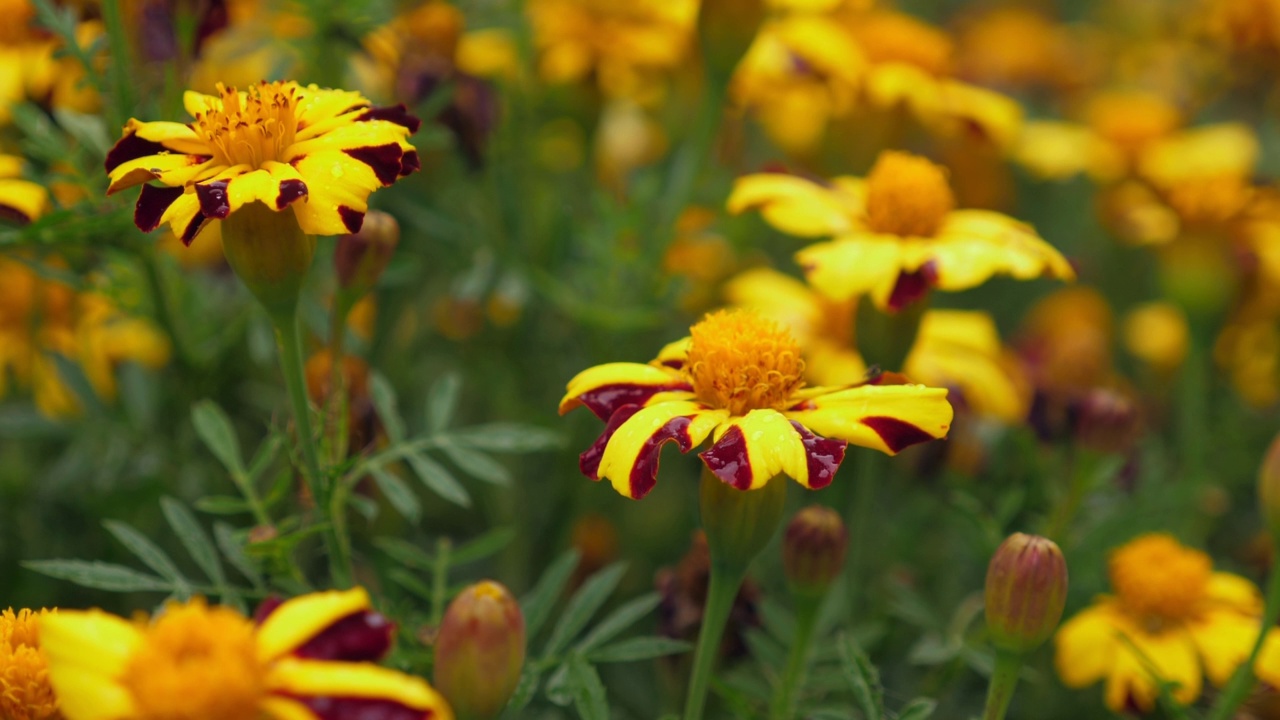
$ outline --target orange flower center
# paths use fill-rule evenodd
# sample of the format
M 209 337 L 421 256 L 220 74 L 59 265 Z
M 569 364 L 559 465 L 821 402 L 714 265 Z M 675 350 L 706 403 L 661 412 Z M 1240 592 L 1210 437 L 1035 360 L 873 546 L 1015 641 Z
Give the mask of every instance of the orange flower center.
M 914 66 L 934 75 L 946 75 L 949 71 L 953 46 L 947 34 L 910 16 L 895 12 L 874 12 L 852 18 L 850 23 L 859 45 L 872 63 L 898 62 Z
M 886 151 L 880 155 L 867 178 L 867 224 L 874 232 L 905 237 L 933 237 L 946 217 L 955 207 L 955 198 L 949 186 L 944 168 L 923 158 L 902 152 Z
M 709 315 L 691 328 L 691 341 L 685 367 L 699 401 L 711 407 L 727 409 L 736 417 L 754 409 L 782 409 L 794 392 L 803 386 L 804 363 L 798 343 L 784 327 L 749 310 L 722 310 Z
M 1168 534 L 1148 534 L 1140 537 L 1114 551 L 1109 558 L 1109 571 L 1112 585 L 1123 606 L 1149 626 L 1158 627 L 1167 623 L 1182 621 L 1193 617 L 1204 596 L 1212 570 L 1212 561 L 1205 553 L 1184 547 Z
M 214 149 L 214 158 L 219 164 L 234 165 L 248 165 L 255 170 L 268 161 L 281 161 L 287 148 L 293 144 L 297 129 L 296 110 L 300 100 L 297 83 L 288 82 L 263 83 L 250 87 L 244 94 L 218 83 L 217 88 L 221 98 L 221 104 L 213 103 L 203 112 L 197 113 L 193 127 L 198 135 Z
M 188 604 L 172 604 L 146 629 L 143 641 L 130 658 L 124 676 L 124 683 L 129 690 L 138 709 L 136 720 L 240 720 L 257 717 L 260 702 L 265 693 L 264 679 L 265 669 L 258 658 L 253 623 L 231 609 L 207 606 L 203 600 L 197 599 Z
M 1152 141 L 1168 135 L 1181 125 L 1181 116 L 1177 108 L 1159 95 L 1135 92 L 1101 94 L 1091 102 L 1087 111 L 1088 124 L 1102 137 L 1131 152 Z
M 38 646 L 38 620 L 47 610 L 37 614 L 25 609 L 15 612 L 11 609 L 0 612 L 0 718 L 19 720 L 43 720 L 62 717 L 58 714 L 58 704 L 48 680 L 47 666 Z

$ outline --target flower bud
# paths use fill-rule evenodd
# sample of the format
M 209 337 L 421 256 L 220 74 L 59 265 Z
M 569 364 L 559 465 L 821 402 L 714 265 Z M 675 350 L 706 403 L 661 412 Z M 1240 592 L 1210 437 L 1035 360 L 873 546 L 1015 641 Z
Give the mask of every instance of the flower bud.
M 1273 541 L 1280 541 L 1280 434 L 1271 443 L 1261 466 L 1259 476 L 1259 498 L 1264 518 L 1273 537 Z
M 798 592 L 823 593 L 843 567 L 847 547 L 848 533 L 838 513 L 824 506 L 814 505 L 802 509 L 793 518 L 785 530 L 783 542 L 783 569 L 789 581 Z
M 1068 582 L 1066 563 L 1057 545 L 1047 538 L 1015 532 L 999 546 L 989 565 L 985 588 L 985 615 L 992 644 L 999 649 L 1017 653 L 1026 653 L 1041 645 L 1056 629 L 1064 609 Z
M 506 588 L 496 582 L 482 581 L 463 590 L 449 605 L 440 628 L 436 644 L 434 684 L 449 702 L 459 720 L 485 720 L 496 717 L 503 710 L 519 681 L 524 661 L 526 640 L 524 619 L 518 604 Z
M 1076 442 L 1082 447 L 1101 453 L 1124 453 L 1133 447 L 1141 430 L 1141 421 L 1136 404 L 1125 393 L 1107 388 L 1099 387 L 1090 390 L 1073 405 L 1073 429 Z
M 314 257 L 315 238 L 303 232 L 291 210 L 276 212 L 259 201 L 245 205 L 220 222 L 224 254 L 238 277 L 272 315 L 292 314 L 295 310 L 300 289 Z
M 369 292 L 380 278 L 397 246 L 400 234 L 398 224 L 392 215 L 378 211 L 371 211 L 366 214 L 360 232 L 339 236 L 335 252 L 335 268 L 341 290 L 353 301 Z

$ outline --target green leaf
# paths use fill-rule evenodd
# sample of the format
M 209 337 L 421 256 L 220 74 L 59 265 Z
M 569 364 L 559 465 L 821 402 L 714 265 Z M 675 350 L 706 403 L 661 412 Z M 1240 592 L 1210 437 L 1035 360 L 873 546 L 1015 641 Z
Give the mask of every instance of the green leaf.
M 245 513 L 250 511 L 250 506 L 242 499 L 230 496 L 208 496 L 198 499 L 195 503 L 195 507 L 205 513 L 223 515 L 229 515 Z
M 166 553 L 153 542 L 130 525 L 115 520 L 107 520 L 102 523 L 113 536 L 142 562 L 171 583 L 180 599 L 186 599 L 192 593 L 189 583 Z
M 284 440 L 281 434 L 273 432 L 260 443 L 249 464 L 247 474 L 250 479 L 255 480 L 265 472 L 278 455 L 283 445 Z
M 249 558 L 244 550 L 244 545 L 235 536 L 235 531 L 229 526 L 223 523 L 215 523 L 213 527 L 215 540 L 224 558 L 257 588 L 261 589 L 263 585 L 263 580 L 254 563 Z
M 588 623 L 616 588 L 627 568 L 626 564 L 620 562 L 612 565 L 591 576 L 571 598 L 565 610 L 553 631 L 545 651 L 546 656 L 554 656 L 560 653 L 568 644 Z
M 591 650 L 587 655 L 590 660 L 599 664 L 649 660 L 655 658 L 692 651 L 693 647 L 691 643 L 664 637 L 654 636 L 625 639 L 613 644 Z
M 398 538 L 384 537 L 378 537 L 373 540 L 374 545 L 386 553 L 399 563 L 427 572 L 432 572 L 435 568 L 435 559 L 429 552 L 412 543 Z
M 445 430 L 455 415 L 461 386 L 460 379 L 456 373 L 451 372 L 443 375 L 433 384 L 429 392 L 426 408 L 426 424 L 428 432 L 435 434 Z
M 549 567 L 535 586 L 520 602 L 526 622 L 526 636 L 531 639 L 535 637 L 550 615 L 556 601 L 560 596 L 579 561 L 579 554 L 577 550 L 571 549 L 564 553 Z
M 583 720 L 608 720 L 609 713 L 605 689 L 595 669 L 578 653 L 569 658 L 568 666 L 569 684 L 575 707 Z
M 470 507 L 472 501 L 467 491 L 455 477 L 442 465 L 421 452 L 408 455 L 407 460 L 418 476 L 427 487 L 444 499 L 454 504 L 464 507 Z
M 937 701 L 927 698 L 916 698 L 905 705 L 898 716 L 898 720 L 926 720 L 932 716 L 937 706 Z
M 477 449 L 495 452 L 507 452 L 516 453 L 543 450 L 559 446 L 563 440 L 558 433 L 537 426 L 513 423 L 491 423 L 462 429 L 450 433 L 449 437 L 457 442 Z
M 105 412 L 105 408 L 81 366 L 73 360 L 57 352 L 47 354 L 54 362 L 60 378 L 67 387 L 71 389 L 76 398 L 89 415 L 100 415 Z
M 537 692 L 540 685 L 541 671 L 527 662 L 518 684 L 501 717 L 510 720 L 515 720 L 529 703 Z
M 403 442 L 406 433 L 404 422 L 398 410 L 396 395 L 394 390 L 384 376 L 377 372 L 373 372 L 370 377 L 369 386 L 371 398 L 378 416 L 389 438 L 393 444 Z
M 421 518 L 421 504 L 418 498 L 411 488 L 400 478 L 382 467 L 374 466 L 369 471 L 376 484 L 387 500 L 397 512 L 414 524 Z
M 512 483 L 512 476 L 508 469 L 492 457 L 460 445 L 445 442 L 441 447 L 445 454 L 463 471 L 468 475 L 482 481 L 502 487 L 509 487 Z
M 594 627 L 577 646 L 578 651 L 587 651 L 597 647 L 612 639 L 651 612 L 661 603 L 662 598 L 660 594 L 653 592 L 631 600 L 619 607 Z
M 390 579 L 408 590 L 423 601 L 434 602 L 435 594 L 432 588 L 411 572 L 403 568 L 394 568 L 387 573 Z
M 235 475 L 241 476 L 245 474 L 239 443 L 229 419 L 221 408 L 213 400 L 205 399 L 194 404 L 192 408 L 192 421 L 198 435 L 208 448 L 215 455 L 228 471 Z
M 499 527 L 491 530 L 461 545 L 450 553 L 449 558 L 451 567 L 480 560 L 495 554 L 503 549 L 513 541 L 517 535 L 516 530 L 511 527 Z
M 161 578 L 145 574 L 124 566 L 94 561 L 67 560 L 24 561 L 24 567 L 47 576 L 68 581 L 86 587 L 115 592 L 160 591 L 171 592 L 175 589 L 173 584 Z
M 878 672 L 865 653 L 852 637 L 845 637 L 839 644 L 842 669 L 865 720 L 883 720 L 884 716 L 883 691 Z
M 209 579 L 225 594 L 227 579 L 217 555 L 217 551 L 208 535 L 185 504 L 167 496 L 161 498 L 161 507 L 167 521 L 189 554 Z

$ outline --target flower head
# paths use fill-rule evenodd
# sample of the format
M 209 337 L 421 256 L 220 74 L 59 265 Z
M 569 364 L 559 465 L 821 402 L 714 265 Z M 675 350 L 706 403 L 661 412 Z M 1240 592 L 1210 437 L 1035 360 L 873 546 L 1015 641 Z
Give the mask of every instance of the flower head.
M 604 433 L 581 457 L 580 468 L 590 479 L 609 479 L 620 494 L 640 499 L 655 486 L 661 447 L 674 441 L 685 453 L 712 437 L 712 446 L 699 456 L 721 481 L 742 490 L 761 488 L 776 475 L 785 474 L 812 490 L 828 485 L 843 458 L 847 441 L 894 455 L 905 447 L 945 436 L 953 415 L 944 390 L 915 385 L 880 385 L 881 378 L 842 387 L 804 387 L 801 351 L 791 334 L 775 322 L 748 310 L 714 312 L 692 328 L 690 337 L 667 346 L 651 364 L 611 363 L 587 369 L 571 380 L 559 407 L 562 414 L 583 405 L 608 424 Z
M 49 680 L 46 663 L 40 651 L 39 623 L 53 611 L 42 610 L 37 613 L 26 609 L 15 612 L 10 608 L 0 613 L 0 718 L 7 720 L 54 720 L 62 717 L 58 711 L 58 703 Z
M 1132 707 L 1146 712 L 1154 707 L 1160 681 L 1173 683 L 1172 696 L 1181 703 L 1193 702 L 1201 692 L 1203 674 L 1219 687 L 1227 681 L 1238 665 L 1247 658 L 1259 630 L 1262 607 L 1260 594 L 1254 585 L 1240 576 L 1214 571 L 1211 559 L 1205 553 L 1183 546 L 1167 534 L 1147 534 L 1113 551 L 1107 564 L 1115 595 L 1099 597 L 1098 601 L 1063 624 L 1055 637 L 1057 671 L 1067 686 L 1082 687 L 1104 679 L 1106 705 L 1117 711 Z
M 50 678 L 68 720 L 240 720 L 244 718 L 271 718 L 277 720 L 320 720 L 378 712 L 379 716 L 421 720 L 453 720 L 448 706 L 425 681 L 372 664 L 389 649 L 395 626 L 373 611 L 366 591 L 359 589 L 317 593 L 263 606 L 257 623 L 228 608 L 208 606 L 203 600 L 171 604 L 151 620 L 131 622 L 100 611 L 63 611 L 42 621 L 42 646 L 48 660 Z
M 0 220 L 8 220 L 18 223 L 25 223 L 35 220 L 45 212 L 49 205 L 49 193 L 43 186 L 22 178 L 23 159 L 17 156 L 0 154 Z
M 210 221 L 222 220 L 256 201 L 277 212 L 292 210 L 302 231 L 310 235 L 337 235 L 360 230 L 367 207 L 368 194 L 420 168 L 417 153 L 406 139 L 420 124 L 403 107 L 375 108 L 358 93 L 287 82 L 260 83 L 242 91 L 219 85 L 216 97 L 189 92 L 183 97 L 186 110 L 195 119 L 190 123 L 130 121 L 106 161 L 110 194 L 142 184 L 134 221 L 145 232 L 165 223 L 188 245 Z

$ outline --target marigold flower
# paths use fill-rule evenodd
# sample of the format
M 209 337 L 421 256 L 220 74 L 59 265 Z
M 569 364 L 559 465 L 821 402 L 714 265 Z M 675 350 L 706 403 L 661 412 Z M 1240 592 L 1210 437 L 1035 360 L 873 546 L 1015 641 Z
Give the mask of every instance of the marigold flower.
M 1080 688 L 1105 679 L 1105 702 L 1117 713 L 1133 707 L 1143 712 L 1154 709 L 1160 681 L 1174 683 L 1170 693 L 1179 703 L 1192 703 L 1201 693 L 1203 674 L 1215 685 L 1223 685 L 1248 655 L 1260 629 L 1262 598 L 1253 583 L 1236 575 L 1214 571 L 1212 561 L 1205 553 L 1185 547 L 1168 534 L 1146 534 L 1111 552 L 1109 569 L 1114 595 L 1105 595 L 1062 625 L 1055 637 L 1057 670 L 1065 685 Z
M 360 589 L 315 593 L 260 608 L 257 623 L 226 607 L 209 607 L 202 599 L 168 604 L 163 612 L 147 621 L 130 622 L 99 610 L 61 611 L 41 622 L 42 645 L 49 664 L 49 675 L 68 720 L 158 720 L 177 717 L 228 720 L 259 717 L 280 720 L 331 720 L 377 713 L 382 717 L 427 720 L 453 720 L 445 700 L 423 680 L 372 664 L 390 648 L 395 626 L 372 609 L 367 592 Z
M 1189 330 L 1186 316 L 1178 306 L 1165 302 L 1149 302 L 1136 307 L 1126 315 L 1123 324 L 1123 339 L 1126 347 L 1130 353 L 1156 370 L 1167 372 L 1176 369 L 1185 359 L 1189 344 Z
M 894 454 L 909 446 L 945 436 L 953 415 L 944 390 L 915 385 L 880 385 L 881 378 L 843 387 L 804 387 L 804 364 L 797 341 L 781 326 L 750 311 L 732 310 L 713 313 L 691 328 L 690 337 L 667 345 L 651 363 L 610 363 L 590 368 L 573 377 L 560 404 L 561 414 L 584 405 L 608 425 L 599 439 L 581 455 L 580 468 L 590 479 L 609 479 L 619 493 L 638 500 L 655 486 L 661 446 L 673 441 L 686 453 L 712 437 L 712 446 L 698 456 L 721 481 L 741 490 L 761 488 L 776 475 L 785 474 L 811 490 L 829 485 L 842 460 L 848 442 Z
M 759 207 L 766 221 L 786 233 L 806 237 L 835 236 L 834 240 L 803 248 L 796 257 L 811 285 L 837 302 L 867 293 L 881 309 L 897 310 L 911 303 L 932 288 L 955 291 L 977 286 L 998 273 L 1028 280 L 1046 275 L 1072 281 L 1076 275 L 1065 258 L 1030 227 L 996 211 L 958 210 L 943 168 L 925 159 L 905 153 L 885 151 L 865 179 L 839 177 L 824 185 L 791 175 L 764 173 L 739 178 L 727 203 L 729 211 L 736 213 Z
M 360 230 L 366 210 L 369 193 L 419 169 L 418 154 L 406 140 L 421 124 L 402 107 L 375 108 L 359 93 L 305 86 L 289 81 L 256 84 L 244 92 L 219 85 L 217 97 L 187 91 L 183 103 L 193 123 L 128 121 L 122 137 L 107 156 L 106 167 L 110 177 L 108 195 L 136 185 L 144 185 L 136 206 L 135 223 L 146 232 L 166 223 L 188 245 L 210 221 L 223 220 L 256 201 L 277 212 L 291 209 L 302 231 L 310 235 L 337 235 Z
M 17 156 L 0 154 L 0 220 L 8 220 L 21 224 L 35 220 L 47 211 L 49 203 L 49 193 L 43 186 L 22 178 L 23 159 Z
M 44 610 L 37 611 L 7 609 L 0 613 L 0 718 L 7 720 L 61 720 L 57 700 L 50 684 L 45 660 L 40 651 L 40 623 L 43 618 L 56 611 Z

